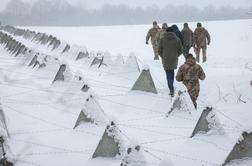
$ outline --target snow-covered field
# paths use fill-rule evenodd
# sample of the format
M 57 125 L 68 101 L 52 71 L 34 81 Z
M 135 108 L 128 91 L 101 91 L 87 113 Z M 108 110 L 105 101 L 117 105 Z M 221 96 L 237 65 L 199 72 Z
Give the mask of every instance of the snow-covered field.
M 64 44 L 53 52 L 45 46 L 27 40 L 21 37 L 13 36 L 16 40 L 25 44 L 28 48 L 50 56 L 46 67 L 40 69 L 27 66 L 35 53 L 14 57 L 0 45 L 0 102 L 4 111 L 10 136 L 6 145 L 7 156 L 19 166 L 33 165 L 48 166 L 119 166 L 122 161 L 121 155 L 114 158 L 91 158 L 105 130 L 106 126 L 110 121 L 114 121 L 119 129 L 119 137 L 122 144 L 121 149 L 126 150 L 131 144 L 139 144 L 142 152 L 131 159 L 132 166 L 162 165 L 189 166 L 203 166 L 221 165 L 227 157 L 243 131 L 251 132 L 252 128 L 252 87 L 249 83 L 252 79 L 252 58 L 251 54 L 252 34 L 252 20 L 238 20 L 236 21 L 225 21 L 203 22 L 203 26 L 207 28 L 211 35 L 212 41 L 207 51 L 208 61 L 202 66 L 206 74 L 206 80 L 201 82 L 201 90 L 198 102 L 199 107 L 197 111 L 193 110 L 176 110 L 166 117 L 166 113 L 170 110 L 172 102 L 169 96 L 164 71 L 160 61 L 153 61 L 152 49 L 150 45 L 145 45 L 145 37 L 150 25 L 95 27 L 21 27 L 41 32 L 45 32 L 57 36 L 60 40 L 65 41 L 72 46 L 69 52 L 61 54 Z M 194 128 L 205 106 L 213 107 L 220 123 L 206 134 L 198 134 L 194 137 L 190 138 Z M 140 74 L 138 67 L 142 70 L 145 63 L 149 66 L 153 79 L 158 90 L 158 94 L 130 90 Z M 96 65 L 90 66 L 93 56 L 75 61 L 78 50 L 85 50 L 84 46 L 91 52 L 95 54 L 100 51 L 105 55 L 104 64 L 99 69 Z M 83 108 L 92 112 L 98 124 L 84 123 L 74 128 L 77 118 Z M 52 82 L 61 64 L 67 64 L 65 75 L 66 80 Z M 246 159 L 229 165 L 252 165 L 251 159 Z M 181 83 L 175 82 L 176 91 L 185 89 Z M 85 83 L 91 88 L 86 93 L 80 90 Z M 184 63 L 184 58 L 182 55 L 179 61 L 180 65 Z M 193 30 L 197 23 L 189 23 Z M 139 65 L 134 63 L 134 54 Z M 183 24 L 178 24 L 181 29 Z

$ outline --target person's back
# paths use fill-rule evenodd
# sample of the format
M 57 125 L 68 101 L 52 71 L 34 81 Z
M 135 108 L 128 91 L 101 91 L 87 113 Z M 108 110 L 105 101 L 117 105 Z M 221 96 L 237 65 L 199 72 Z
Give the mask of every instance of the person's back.
M 184 27 L 181 32 L 183 41 L 184 51 L 184 55 L 186 58 L 187 54 L 189 54 L 190 49 L 193 45 L 193 33 L 191 29 L 189 28 L 188 23 L 184 23 Z
M 159 53 L 162 58 L 164 68 L 167 69 L 176 69 L 176 68 L 178 61 L 178 56 L 182 53 L 183 49 L 181 42 L 177 36 L 172 32 L 166 32 L 163 37 L 160 41 L 159 49 Z
M 154 26 L 156 27 L 153 27 L 148 31 L 147 36 L 147 41 L 148 41 L 150 37 L 151 39 L 151 43 L 154 44 L 155 43 L 157 38 L 156 37 L 156 36 L 160 29 L 158 26 Z
M 210 36 L 207 30 L 203 27 L 198 27 L 195 29 L 194 36 L 194 40 L 196 45 L 200 47 L 205 47 L 207 46 L 207 42 L 210 41 Z
M 205 74 L 202 68 L 199 64 L 196 63 L 196 59 L 194 58 L 192 54 L 188 54 L 188 57 L 185 63 L 181 66 L 180 67 L 177 73 L 176 78 L 177 81 L 182 81 L 184 85 L 185 85 L 192 100 L 195 106 L 196 107 L 197 107 L 197 103 L 196 102 L 197 98 L 199 95 L 200 88 L 199 79 L 202 80 L 206 79 L 205 78 Z
M 209 45 L 211 40 L 209 32 L 203 27 L 202 27 L 201 23 L 197 23 L 197 27 L 194 32 L 193 35 L 193 39 L 194 45 L 193 43 L 195 50 L 197 63 L 198 62 L 200 61 L 200 51 L 202 48 L 203 58 L 203 62 L 206 62 L 207 58 L 206 55 L 207 45 Z
M 168 27 L 165 34 L 164 35 L 159 44 L 158 50 L 159 52 L 160 57 L 161 56 L 164 69 L 166 73 L 167 82 L 168 84 L 168 89 L 169 87 L 171 97 L 175 96 L 174 95 L 174 85 L 173 87 L 174 79 L 174 69 L 176 69 L 178 64 L 178 58 L 181 54 L 183 51 L 183 47 L 179 38 L 176 36 L 171 27 Z
M 182 35 L 177 25 L 175 24 L 170 27 L 174 30 L 173 31 L 180 40 L 181 40 L 181 41 L 183 45 L 183 40 Z

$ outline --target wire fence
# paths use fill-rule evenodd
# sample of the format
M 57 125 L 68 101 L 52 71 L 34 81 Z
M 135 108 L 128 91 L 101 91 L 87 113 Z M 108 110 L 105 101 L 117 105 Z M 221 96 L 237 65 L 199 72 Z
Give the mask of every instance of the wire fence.
M 140 111 L 144 114 L 158 114 L 156 115 L 137 118 L 127 119 L 119 121 L 118 126 L 125 128 L 132 129 L 153 134 L 172 137 L 167 139 L 151 140 L 141 143 L 142 146 L 158 143 L 163 143 L 171 141 L 187 140 L 188 139 L 211 145 L 217 149 L 226 152 L 230 149 L 226 149 L 214 142 L 197 137 L 189 138 L 188 135 L 181 135 L 174 132 L 166 132 L 153 129 L 193 130 L 192 128 L 184 126 L 163 126 L 147 124 L 148 125 L 141 125 L 127 124 L 127 122 L 136 122 L 164 118 L 165 112 L 159 110 L 125 103 L 112 100 L 106 98 L 111 97 L 137 95 L 128 93 L 131 87 L 111 83 L 104 81 L 93 79 L 91 74 L 89 80 L 95 88 L 100 89 L 118 92 L 120 94 L 106 94 L 100 96 L 100 100 L 132 109 Z M 2 105 L 10 111 L 14 112 L 22 116 L 28 117 L 43 123 L 57 128 L 53 129 L 28 131 L 11 132 L 10 135 L 36 134 L 51 133 L 69 131 L 80 132 L 97 137 L 101 137 L 101 133 L 95 133 L 83 130 L 83 129 L 101 127 L 95 125 L 82 128 L 82 130 L 78 129 L 73 130 L 73 129 L 65 126 L 31 114 L 26 113 L 25 111 L 21 111 L 9 105 L 13 103 L 17 104 L 40 105 L 52 105 L 56 103 L 52 102 L 46 102 L 28 101 L 16 99 L 7 99 L 14 96 L 27 94 L 38 91 L 52 93 L 56 93 L 74 95 L 76 96 L 76 92 L 62 92 L 62 90 L 57 90 L 49 89 L 48 87 L 40 88 L 25 86 L 21 83 L 9 84 L 9 82 L 2 82 L 1 85 L 25 89 L 29 89 L 25 91 L 2 96 L 4 103 Z M 22 156 L 60 155 L 67 154 L 69 155 L 80 154 L 89 155 L 93 149 L 74 150 L 65 148 L 42 144 L 35 142 L 25 140 L 11 139 L 11 141 L 24 143 L 47 148 L 55 150 L 56 151 L 45 152 L 23 153 Z M 211 161 L 204 160 L 169 152 L 159 149 L 144 147 L 144 151 L 158 160 L 162 160 L 158 155 L 153 153 L 153 151 L 159 153 L 178 158 L 193 161 L 198 163 L 212 165 L 220 165 L 219 163 L 215 163 Z M 0 71 L 10 73 L 26 76 L 29 76 L 30 78 L 11 80 L 12 81 L 26 81 L 34 79 L 52 81 L 50 77 L 39 77 L 36 73 L 28 72 L 14 71 L 4 67 L 10 67 L 19 63 L 9 62 L 8 63 L 0 67 Z M 225 124 L 221 124 L 225 129 L 231 132 L 240 132 L 244 126 L 239 122 L 226 114 L 220 110 L 215 108 L 216 111 L 231 122 L 237 125 L 239 127 L 229 126 Z M 123 75 L 127 74 L 138 73 L 134 70 L 129 70 L 116 73 L 103 71 L 104 76 L 114 76 L 131 82 L 136 81 Z M 193 119 L 193 117 L 185 117 L 180 115 L 170 114 L 175 118 L 191 121 L 196 123 L 198 119 Z M 167 87 L 156 75 L 152 73 L 153 77 L 165 90 Z M 167 97 L 157 96 L 159 95 L 141 94 L 140 95 L 166 100 L 167 100 Z M 39 164 L 16 158 L 13 160 L 31 165 L 39 165 Z M 138 160 L 131 160 L 132 162 L 139 163 L 146 163 L 152 165 L 159 165 L 157 163 Z M 84 100 L 85 96 L 77 94 L 79 97 L 72 99 L 73 101 L 80 100 Z M 70 81 L 65 86 L 67 88 L 75 87 L 80 85 L 70 85 L 74 81 Z M 121 134 L 129 140 L 130 140 L 127 134 L 120 130 Z M 2 62 L 12 60 L 12 58 L 1 58 Z M 203 105 L 209 105 L 204 100 L 198 99 Z M 137 57 L 137 59 L 143 66 L 145 64 Z M 41 69 L 46 72 L 51 72 L 51 70 Z M 83 69 L 80 67 L 74 66 L 75 69 Z M 100 73 L 100 71 L 94 71 L 94 73 Z M 23 60 L 20 56 L 18 60 Z M 60 85 L 61 89 L 64 85 Z

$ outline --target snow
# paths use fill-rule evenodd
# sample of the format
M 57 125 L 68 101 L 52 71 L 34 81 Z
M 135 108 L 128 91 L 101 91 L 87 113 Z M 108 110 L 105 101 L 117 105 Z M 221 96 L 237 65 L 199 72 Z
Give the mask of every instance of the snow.
M 136 138 L 142 150 L 140 156 L 144 156 L 145 164 L 150 165 L 158 165 L 162 163 L 168 165 L 209 166 L 222 164 L 233 147 L 240 138 L 243 131 L 251 131 L 252 125 L 251 119 L 252 115 L 252 88 L 250 84 L 252 73 L 249 69 L 252 65 L 251 47 L 252 39 L 252 20 L 237 20 L 233 21 L 215 21 L 202 23 L 209 31 L 213 40 L 207 51 L 208 57 L 207 63 L 201 64 L 206 74 L 206 80 L 201 81 L 201 91 L 198 100 L 198 111 L 191 108 L 187 111 L 174 110 L 167 118 L 166 115 L 172 105 L 172 101 L 169 96 L 165 74 L 160 61 L 153 61 L 153 53 L 150 45 L 145 45 L 145 36 L 151 25 L 117 26 L 99 27 L 22 27 L 56 36 L 62 41 L 66 41 L 58 48 L 52 51 L 50 47 L 16 36 L 12 37 L 34 50 L 25 55 L 13 56 L 0 45 L 0 99 L 10 136 L 6 142 L 6 149 L 8 158 L 14 161 L 17 166 L 35 165 L 46 166 L 54 165 L 67 166 L 71 165 L 78 166 L 84 165 L 93 166 L 118 166 L 123 161 L 119 158 L 103 158 L 91 159 L 106 127 L 106 123 L 97 125 L 89 123 L 82 124 L 73 130 L 74 125 L 80 112 L 83 108 L 88 96 L 92 94 L 99 105 L 95 105 L 93 101 L 86 109 L 103 110 L 106 117 L 113 117 L 124 140 L 127 147 L 134 146 L 131 142 Z M 197 134 L 194 138 L 189 138 L 203 110 L 206 106 L 213 107 L 217 118 L 213 122 L 225 132 L 223 133 L 214 132 L 203 134 Z M 141 69 L 145 69 L 146 63 L 149 67 L 159 94 L 129 91 L 138 78 Z M 45 54 L 48 58 L 45 68 L 33 68 L 28 66 L 29 62 L 38 51 L 42 60 Z M 67 64 L 66 81 L 58 81 L 52 84 L 54 78 L 61 64 Z M 91 63 L 98 53 L 105 57 L 107 65 L 100 67 L 90 67 Z M 250 158 L 239 162 L 231 163 L 230 166 L 252 165 Z M 76 61 L 78 51 L 89 51 L 89 56 Z M 181 83 L 175 82 L 176 91 L 186 89 Z M 91 88 L 85 93 L 80 90 L 86 82 Z M 69 52 L 61 54 L 67 43 L 71 45 Z M 185 62 L 182 55 L 179 60 L 179 66 Z M 190 27 L 195 28 L 196 23 L 189 23 Z M 177 25 L 182 28 L 182 22 Z M 80 76 L 83 80 L 77 80 Z
M 174 165 L 171 161 L 167 159 L 163 159 L 160 163 L 160 165 L 158 166 L 174 166 Z

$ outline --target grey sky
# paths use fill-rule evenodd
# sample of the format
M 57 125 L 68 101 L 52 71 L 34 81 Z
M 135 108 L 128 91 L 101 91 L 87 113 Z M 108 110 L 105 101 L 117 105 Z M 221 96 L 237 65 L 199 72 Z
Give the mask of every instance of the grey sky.
M 146 7 L 150 6 L 154 4 L 160 7 L 171 4 L 174 5 L 190 5 L 199 7 L 203 7 L 208 5 L 212 5 L 217 7 L 224 6 L 231 6 L 235 8 L 252 6 L 252 0 L 66 0 L 69 2 L 74 5 L 79 4 L 77 5 L 81 4 L 84 5 L 89 8 L 98 8 L 102 6 L 102 5 L 106 3 L 111 4 L 125 4 L 131 7 L 135 7 L 139 6 Z M 1 11 L 10 0 L 0 0 L 1 2 L 0 9 Z M 38 0 L 22 0 L 24 1 L 33 2 Z M 47 0 L 50 1 L 54 1 L 52 0 Z

